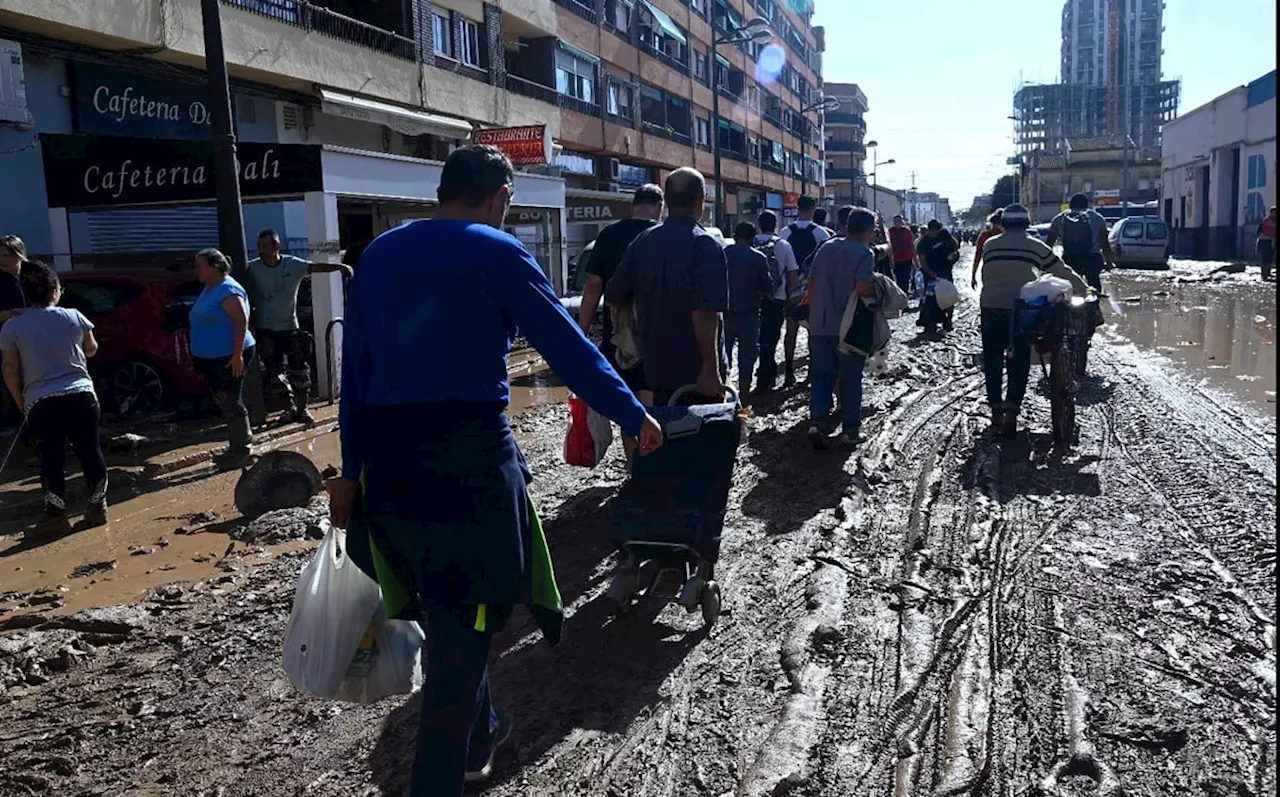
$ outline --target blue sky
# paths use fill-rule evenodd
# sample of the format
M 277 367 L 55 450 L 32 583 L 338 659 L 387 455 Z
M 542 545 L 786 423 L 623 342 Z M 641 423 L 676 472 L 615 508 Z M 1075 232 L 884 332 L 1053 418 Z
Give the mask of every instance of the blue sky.
M 999 176 L 1007 171 L 1003 161 L 1012 153 L 1012 95 L 1020 77 L 1028 82 L 1053 82 L 1058 78 L 1062 0 L 917 0 L 905 6 L 872 6 L 857 0 L 816 0 L 814 24 L 826 26 L 825 80 L 857 83 L 868 97 L 867 140 L 878 140 L 877 160 L 897 159 L 896 165 L 880 167 L 878 183 L 900 189 L 909 187 L 912 170 L 919 191 L 937 191 L 950 199 L 953 210 L 967 208 L 975 195 L 989 192 Z M 1274 0 L 1166 0 L 1163 69 L 1166 79 L 1182 78 L 1180 114 L 1276 68 L 1276 10 Z

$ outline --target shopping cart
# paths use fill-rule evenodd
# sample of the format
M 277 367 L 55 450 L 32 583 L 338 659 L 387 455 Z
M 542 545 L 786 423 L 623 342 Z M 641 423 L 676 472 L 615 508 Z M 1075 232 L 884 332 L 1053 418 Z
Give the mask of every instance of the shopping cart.
M 635 458 L 630 479 L 622 487 L 613 504 L 610 540 L 620 551 L 622 560 L 606 594 L 625 613 L 640 599 L 673 600 L 691 613 L 700 608 L 707 629 L 714 625 L 721 611 L 721 589 L 714 576 L 737 451 L 742 438 L 741 406 L 737 393 L 725 386 L 728 401 L 679 407 L 680 400 L 696 390 L 691 385 L 674 392 L 667 406 L 651 408 L 650 412 L 663 428 L 665 444 L 655 452 Z M 678 592 L 663 587 L 674 576 L 680 580 Z

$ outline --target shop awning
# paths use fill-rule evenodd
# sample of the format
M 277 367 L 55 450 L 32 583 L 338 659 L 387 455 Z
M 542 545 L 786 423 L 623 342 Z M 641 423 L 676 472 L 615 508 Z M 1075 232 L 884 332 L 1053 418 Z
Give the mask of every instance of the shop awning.
M 675 39 L 682 44 L 687 44 L 687 37 L 674 22 L 668 14 L 657 8 L 647 0 L 641 0 L 642 5 L 648 13 L 652 16 L 656 23 L 666 34 Z
M 453 139 L 469 139 L 472 132 L 472 125 L 465 121 L 333 91 L 321 88 L 322 110 L 326 114 L 383 125 L 402 134 L 411 136 L 430 135 Z

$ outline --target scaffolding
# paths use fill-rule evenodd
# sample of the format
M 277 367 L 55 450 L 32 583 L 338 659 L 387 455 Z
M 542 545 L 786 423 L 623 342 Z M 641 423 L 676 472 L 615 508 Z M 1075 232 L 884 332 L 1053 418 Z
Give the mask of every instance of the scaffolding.
M 1018 155 L 1025 155 L 1035 152 L 1058 153 L 1063 151 L 1066 139 L 1121 135 L 1127 133 L 1136 147 L 1160 149 L 1162 126 L 1176 115 L 1180 94 L 1180 81 L 1169 80 L 1143 84 L 1090 85 L 1068 83 L 1020 85 L 1014 97 L 1015 142 Z

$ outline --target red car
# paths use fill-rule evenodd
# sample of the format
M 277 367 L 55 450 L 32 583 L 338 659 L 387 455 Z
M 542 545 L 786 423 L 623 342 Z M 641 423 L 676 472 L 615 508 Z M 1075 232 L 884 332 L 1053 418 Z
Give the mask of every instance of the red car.
M 78 271 L 59 275 L 64 290 L 60 305 L 82 311 L 95 325 L 95 335 L 101 348 L 89 364 L 105 409 L 121 415 L 154 411 L 174 406 L 181 398 L 202 398 L 207 391 L 204 381 L 194 370 L 189 348 L 188 313 L 202 287 L 190 271 L 138 270 Z

